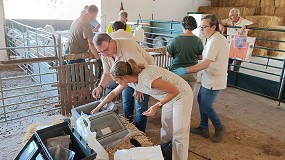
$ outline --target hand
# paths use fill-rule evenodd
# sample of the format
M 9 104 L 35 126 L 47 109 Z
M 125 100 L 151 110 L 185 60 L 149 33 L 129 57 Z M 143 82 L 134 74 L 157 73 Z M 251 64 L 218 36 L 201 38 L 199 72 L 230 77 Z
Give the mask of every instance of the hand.
M 100 98 L 101 96 L 102 91 L 103 92 L 101 87 L 100 86 L 96 87 L 94 90 L 93 88 L 92 95 L 96 100 Z
M 219 24 L 219 28 L 222 34 L 225 33 L 225 26 L 221 24 Z
M 172 72 L 180 76 L 182 76 L 182 75 L 187 73 L 187 69 L 185 68 L 181 68 L 183 67 L 179 68 L 178 68 L 174 70 L 172 70 Z
M 136 90 L 135 91 L 133 95 L 135 98 L 135 100 L 139 101 L 137 102 L 142 102 L 144 99 L 144 94 Z
M 99 112 L 101 108 L 99 107 L 97 107 L 94 109 L 89 113 L 94 114 Z
M 244 35 L 245 31 L 245 26 L 244 26 L 239 30 L 238 35 Z
M 154 116 L 158 110 L 159 109 L 159 105 L 158 104 L 154 104 L 156 105 L 151 106 L 148 110 L 142 113 L 143 115 L 148 116 Z

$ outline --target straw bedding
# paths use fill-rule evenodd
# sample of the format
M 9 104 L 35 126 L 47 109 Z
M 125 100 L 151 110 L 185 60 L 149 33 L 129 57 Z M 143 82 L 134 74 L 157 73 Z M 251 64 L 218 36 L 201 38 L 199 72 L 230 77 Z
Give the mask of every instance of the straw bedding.
M 124 141 L 122 142 L 118 145 L 107 149 L 109 156 L 110 160 L 113 160 L 114 154 L 117 150 L 125 149 L 129 149 L 134 147 L 130 142 L 131 137 L 132 138 L 134 138 L 139 142 L 140 142 L 142 146 L 146 147 L 149 146 L 153 146 L 153 144 L 149 138 L 142 132 L 137 129 L 134 125 L 130 123 L 122 116 L 120 116 L 120 118 L 122 122 L 125 126 L 128 129 L 133 131 L 133 134 Z M 23 144 L 25 144 L 32 136 L 36 130 L 39 125 L 40 127 L 40 124 L 33 124 L 29 126 L 26 133 L 23 138 L 22 143 Z M 57 119 L 50 125 L 53 125 L 58 124 L 63 122 L 63 119 Z M 72 117 L 71 120 L 71 124 L 73 125 L 74 123 Z

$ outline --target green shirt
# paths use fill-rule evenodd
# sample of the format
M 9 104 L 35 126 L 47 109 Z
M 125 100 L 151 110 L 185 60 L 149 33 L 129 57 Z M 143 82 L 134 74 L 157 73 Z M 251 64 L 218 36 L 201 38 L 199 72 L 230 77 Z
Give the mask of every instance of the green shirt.
M 201 39 L 196 36 L 188 36 L 180 35 L 175 37 L 168 43 L 167 50 L 169 53 L 173 58 L 171 62 L 171 64 L 169 68 L 171 70 L 173 70 L 180 67 L 185 67 L 192 66 L 198 63 L 198 55 L 202 55 L 203 47 L 203 45 Z

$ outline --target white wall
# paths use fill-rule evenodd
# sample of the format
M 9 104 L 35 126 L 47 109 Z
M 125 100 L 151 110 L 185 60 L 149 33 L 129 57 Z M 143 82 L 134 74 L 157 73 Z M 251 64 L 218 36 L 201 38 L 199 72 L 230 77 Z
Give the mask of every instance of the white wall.
M 3 0 L 0 0 L 0 37 L 3 37 L 1 38 L 0 39 L 0 48 L 2 48 L 6 47 L 5 41 L 4 24 L 5 21 L 4 12 Z M 3 61 L 7 60 L 7 54 L 6 50 L 0 50 L 0 61 Z
M 187 15 L 187 12 L 193 12 L 198 11 L 198 6 L 206 6 L 211 4 L 211 0 L 177 0 L 179 1 L 173 0 L 120 0 L 122 1 L 114 0 L 101 0 L 101 15 L 102 31 L 106 31 L 103 29 L 112 21 L 117 20 L 117 16 L 119 11 L 121 2 L 123 2 L 124 8 L 129 14 L 129 21 L 134 21 L 138 18 L 140 13 L 142 19 L 151 19 L 153 13 L 153 20 L 176 20 L 181 21 L 183 17 Z

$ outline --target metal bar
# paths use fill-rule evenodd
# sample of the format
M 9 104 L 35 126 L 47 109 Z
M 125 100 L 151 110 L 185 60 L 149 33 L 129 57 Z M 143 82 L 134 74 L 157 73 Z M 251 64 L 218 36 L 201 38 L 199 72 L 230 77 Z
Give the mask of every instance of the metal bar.
M 285 50 L 283 50 L 275 49 L 266 47 L 258 46 L 253 47 L 256 48 L 268 50 L 272 51 L 285 52 Z
M 18 103 L 14 103 L 6 105 L 6 107 L 20 104 L 28 103 L 37 101 L 42 100 L 54 98 L 59 96 L 51 96 L 53 97 L 48 97 L 36 99 L 31 100 L 27 101 L 25 101 Z
M 27 46 L 13 47 L 4 47 L 6 48 L 1 47 L 0 50 L 4 50 L 15 49 L 25 49 L 38 48 L 42 48 L 53 47 L 57 45 L 49 45 L 51 46 L 45 45 L 39 45 L 37 46 Z
M 38 112 L 33 114 L 29 114 L 24 116 L 21 116 L 16 118 L 8 119 L 4 121 L 1 121 L 0 123 L 5 122 L 11 121 L 19 119 L 28 117 L 40 114 L 52 111 L 58 110 L 58 108 L 54 108 L 56 109 L 45 110 L 47 111 Z
M 58 57 L 42 57 L 44 58 L 40 58 L 26 59 L 20 59 L 5 61 L 0 61 L 0 65 L 17 65 L 25 63 L 31 63 L 40 62 L 44 62 L 57 61 L 58 59 Z
M 246 63 L 254 64 L 262 66 L 270 67 L 271 68 L 282 69 L 282 67 L 272 66 L 273 65 L 268 65 L 268 62 L 267 64 L 263 64 L 254 62 L 252 62 L 242 61 Z
M 281 75 L 272 73 L 259 70 L 246 67 L 240 66 L 238 67 L 246 69 L 259 72 L 271 75 L 278 76 L 278 77 Z M 231 65 L 234 66 L 238 66 L 236 65 Z
M 252 55 L 252 57 L 266 58 L 273 60 L 282 61 L 283 61 L 283 59 L 277 58 L 266 56 Z
M 14 90 L 27 88 L 40 86 L 53 84 L 56 82 L 49 82 L 51 83 L 46 83 L 34 85 L 30 85 L 22 87 L 18 87 L 7 89 L 2 90 L 4 91 L 9 91 Z
M 278 94 L 277 98 L 279 102 L 279 106 L 280 105 L 282 93 L 282 91 L 284 88 L 284 78 L 285 64 L 285 60 L 284 58 L 282 72 L 281 73 L 279 87 Z
M 0 73 L 0 83 L 1 95 L 2 99 L 3 111 L 5 120 L 7 120 L 6 109 L 4 98 L 3 89 L 2 81 L 2 77 Z
M 34 94 L 47 92 L 56 90 L 58 89 L 52 89 L 48 90 L 34 92 L 30 92 L 25 94 L 19 94 L 15 96 L 5 97 L 4 96 L 4 100 L 7 99 L 9 99 L 23 96 L 30 95 Z
M 42 106 L 56 104 L 54 103 L 59 103 L 55 101 L 53 102 L 47 103 L 39 105 L 34 106 L 27 108 L 12 110 L 5 113 L 8 114 L 10 113 L 23 111 L 35 108 L 38 108 Z M 4 114 L 0 114 L 0 116 L 2 115 Z
M 49 75 L 56 74 L 56 72 L 51 72 L 47 73 L 39 74 L 35 74 L 20 76 L 8 78 L 4 78 L 1 80 L 7 80 L 16 79 L 23 78 L 32 77 L 44 75 Z

